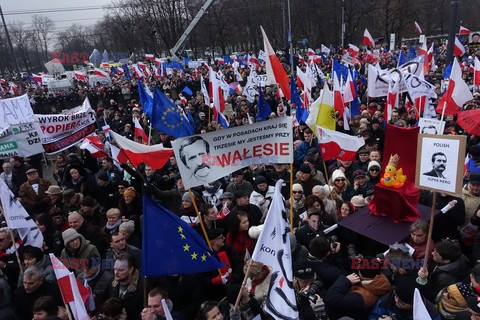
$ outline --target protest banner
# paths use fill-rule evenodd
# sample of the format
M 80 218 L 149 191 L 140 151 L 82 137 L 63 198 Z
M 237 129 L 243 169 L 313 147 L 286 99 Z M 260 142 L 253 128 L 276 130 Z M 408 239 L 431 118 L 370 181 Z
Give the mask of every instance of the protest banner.
M 18 97 L 7 99 L 0 99 L 0 133 L 2 132 L 10 126 L 15 125 L 25 124 L 33 122 L 33 116 L 34 114 L 27 94 Z
M 96 127 L 96 123 L 95 114 L 91 107 L 87 97 L 81 107 L 72 112 L 60 114 L 48 115 L 34 115 L 35 122 L 35 126 L 40 137 L 45 152 L 49 154 L 54 154 L 70 147 L 81 141 L 85 137 L 94 132 Z
M 253 164 L 292 163 L 293 157 L 292 117 L 282 117 L 249 125 L 177 139 L 172 142 L 176 158 L 180 159 L 178 165 L 183 182 L 186 189 L 212 182 L 233 172 Z
M 16 156 L 23 157 L 27 157 L 44 152 L 40 139 L 33 123 L 29 123 L 25 124 L 11 126 L 0 135 L 0 159 L 8 158 Z

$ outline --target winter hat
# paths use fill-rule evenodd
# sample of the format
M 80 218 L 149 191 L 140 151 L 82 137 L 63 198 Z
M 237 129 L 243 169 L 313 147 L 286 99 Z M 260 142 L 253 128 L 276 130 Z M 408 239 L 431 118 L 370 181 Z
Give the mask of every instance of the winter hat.
M 367 168 L 368 168 L 369 171 L 372 167 L 378 167 L 380 169 L 381 167 L 379 163 L 377 161 L 373 160 L 371 161 L 370 161 Z
M 346 179 L 346 177 L 343 171 L 339 169 L 336 169 L 332 174 L 332 181 L 334 181 L 341 178 Z
M 218 228 L 212 228 L 207 231 L 207 235 L 209 240 L 212 240 L 224 234 L 224 229 Z
M 136 194 L 136 192 L 134 188 L 133 187 L 129 187 L 124 191 L 123 196 L 130 196 L 134 198 L 135 198 Z
M 267 183 L 267 181 L 265 177 L 260 175 L 260 176 L 255 177 L 255 178 L 254 182 L 257 187 L 258 185 L 263 183 Z
M 299 170 L 300 172 L 304 173 L 311 174 L 311 170 L 309 166 L 305 164 L 302 164 Z
M 325 195 L 326 197 L 330 196 L 331 192 L 333 187 L 327 184 L 323 186 L 323 188 L 325 191 Z
M 133 220 L 129 220 L 129 221 L 121 223 L 119 227 L 119 229 L 124 229 L 128 231 L 131 235 L 134 232 L 135 228 L 135 224 Z
M 263 228 L 263 225 L 258 225 L 260 226 L 253 226 L 249 228 L 248 233 L 249 237 L 253 239 L 258 239 L 261 232 Z
M 60 187 L 55 185 L 51 185 L 51 187 L 50 185 L 45 193 L 48 194 L 57 195 L 62 194 L 62 191 Z
M 478 173 L 471 173 L 469 177 L 469 183 L 472 184 L 478 184 L 476 185 L 480 184 L 480 174 Z
M 69 242 L 81 237 L 81 236 L 75 229 L 71 228 L 67 229 L 62 233 L 62 236 L 65 246 L 67 246 Z
M 415 288 L 416 286 L 414 282 L 412 281 L 403 281 L 405 282 L 400 282 L 398 286 L 396 287 L 394 291 L 398 298 L 403 302 L 411 305 L 413 304 L 413 300 Z
M 69 198 L 75 195 L 75 190 L 73 189 L 67 189 L 63 191 L 62 196 L 66 198 Z
M 364 149 L 363 147 L 356 152 L 359 154 L 369 154 L 369 151 L 365 148 Z
M 459 306 L 464 308 L 467 307 L 467 302 L 464 295 L 460 290 L 460 289 L 457 284 L 453 284 L 449 286 L 447 286 L 446 290 L 447 290 L 451 298 L 455 300 Z
M 182 196 L 182 201 L 184 201 L 192 203 L 192 200 L 190 196 L 189 192 L 185 192 Z
M 353 197 L 352 196 L 350 203 L 357 208 L 359 208 L 363 207 L 367 204 L 363 196 L 361 195 L 357 195 Z
M 237 190 L 239 191 L 235 191 L 234 196 L 235 194 L 235 200 L 236 200 L 245 196 L 249 196 L 251 194 L 246 190 Z
M 220 200 L 226 199 L 230 199 L 232 201 L 236 200 L 235 199 L 235 197 L 233 193 L 229 192 L 225 192 L 220 196 Z
M 125 180 L 122 180 L 118 182 L 117 185 L 118 186 L 123 186 L 127 188 L 130 186 L 129 182 Z
M 294 183 L 296 184 L 293 184 L 292 189 L 292 191 L 302 191 L 302 192 L 304 191 L 302 185 L 298 183 Z
M 359 169 L 360 170 L 355 170 L 353 174 L 353 179 L 355 179 L 361 177 L 365 177 L 365 173 L 364 171 Z

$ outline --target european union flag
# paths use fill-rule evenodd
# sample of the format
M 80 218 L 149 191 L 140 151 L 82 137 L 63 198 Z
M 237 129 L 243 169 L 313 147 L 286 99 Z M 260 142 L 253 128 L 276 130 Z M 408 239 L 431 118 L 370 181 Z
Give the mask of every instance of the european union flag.
M 294 79 L 293 75 L 292 75 L 290 80 L 291 102 L 295 104 L 296 112 L 296 118 L 297 120 L 300 124 L 305 123 L 308 117 L 308 111 L 304 108 L 302 106 L 302 102 L 298 93 L 297 86 Z
M 150 117 L 152 117 L 153 97 L 147 93 L 146 89 L 145 89 L 143 81 L 140 79 L 138 79 L 138 88 L 140 100 L 142 107 L 143 111 Z
M 172 61 L 170 64 L 172 68 L 182 70 L 184 69 L 182 64 L 180 62 L 176 61 Z
M 452 68 L 452 63 L 449 63 L 445 69 L 443 74 L 442 77 L 443 79 L 447 79 L 451 77 L 450 76 Z
M 186 86 L 182 89 L 182 93 L 183 92 L 189 96 L 192 97 L 193 95 L 193 93 L 191 89 L 187 86 Z
M 201 273 L 221 268 L 225 265 L 218 260 L 215 253 L 210 250 L 202 237 L 191 227 L 171 212 L 156 203 L 148 196 L 143 196 L 143 207 L 144 211 L 143 220 L 142 263 L 142 268 L 143 276 L 167 275 L 180 274 Z
M 128 66 L 129 65 L 124 64 L 122 67 L 122 69 L 123 69 L 125 73 L 124 76 L 125 80 L 131 81 L 132 79 Z
M 348 77 L 349 68 L 335 60 L 333 60 L 332 70 L 336 73 L 339 80 L 342 79 L 345 81 Z
M 230 56 L 225 55 L 224 54 L 223 59 L 226 64 L 233 64 L 233 60 Z
M 408 55 L 407 60 L 408 58 L 408 62 L 409 61 L 417 57 L 417 54 L 413 46 L 409 46 Z
M 266 100 L 265 99 L 263 93 L 263 91 L 259 86 L 258 110 L 258 112 L 257 117 L 258 121 L 264 121 L 268 119 L 272 112 L 270 106 Z
M 400 50 L 399 56 L 398 57 L 397 68 L 401 66 L 407 62 L 407 59 L 403 51 L 404 50 Z
M 178 138 L 193 135 L 194 131 L 193 127 L 190 124 L 183 114 L 182 110 L 181 110 L 156 87 L 155 86 L 152 113 L 152 125 L 159 131 L 167 134 L 173 137 Z

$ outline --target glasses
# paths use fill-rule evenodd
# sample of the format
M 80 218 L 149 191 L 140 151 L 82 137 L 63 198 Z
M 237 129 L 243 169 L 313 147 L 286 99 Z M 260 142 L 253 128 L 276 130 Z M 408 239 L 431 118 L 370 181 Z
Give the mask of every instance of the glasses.
M 334 181 L 343 182 L 346 180 L 342 178 L 338 178 L 340 179 L 337 179 Z
M 301 194 L 304 192 L 300 191 L 293 191 L 293 194 Z
M 372 168 L 370 169 L 369 170 L 369 171 L 378 172 L 381 170 L 377 168 Z

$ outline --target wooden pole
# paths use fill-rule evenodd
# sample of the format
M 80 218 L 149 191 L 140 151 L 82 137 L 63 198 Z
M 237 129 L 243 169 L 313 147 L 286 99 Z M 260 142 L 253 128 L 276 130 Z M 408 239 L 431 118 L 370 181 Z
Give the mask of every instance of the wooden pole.
M 293 232 L 293 186 L 293 165 L 294 164 L 290 163 L 290 214 L 289 218 L 290 224 L 290 232 L 294 233 Z
M 208 236 L 202 219 L 199 213 L 198 208 L 196 203 L 195 198 L 190 188 L 188 191 L 198 219 L 204 236 L 208 245 L 211 251 L 212 250 L 213 251 L 210 241 L 208 238 Z M 220 276 L 222 276 L 222 273 L 220 269 L 217 269 Z
M 17 248 L 15 244 L 15 238 L 13 234 L 13 232 L 11 228 L 9 228 L 9 233 L 11 238 L 12 244 L 12 245 L 14 248 L 17 260 L 20 270 L 20 271 L 23 275 L 24 271 L 19 255 Z
M 429 225 L 428 235 L 426 247 L 424 262 L 423 267 L 425 269 L 427 269 L 429 256 L 429 251 L 431 244 L 431 238 L 433 230 L 434 216 L 435 212 L 436 202 L 437 192 L 433 192 L 432 203 L 430 218 Z
M 242 292 L 242 291 L 244 288 L 249 275 L 251 266 L 253 262 L 253 260 L 250 260 L 250 262 L 247 268 L 247 270 L 245 274 L 244 279 L 243 278 L 242 284 L 235 303 L 235 308 L 238 307 L 241 298 Z
M 63 304 L 65 305 L 67 315 L 69 320 L 74 320 L 71 312 L 68 305 L 67 304 Z
M 151 140 L 152 128 L 151 121 L 150 119 L 149 133 L 147 145 L 150 145 Z

